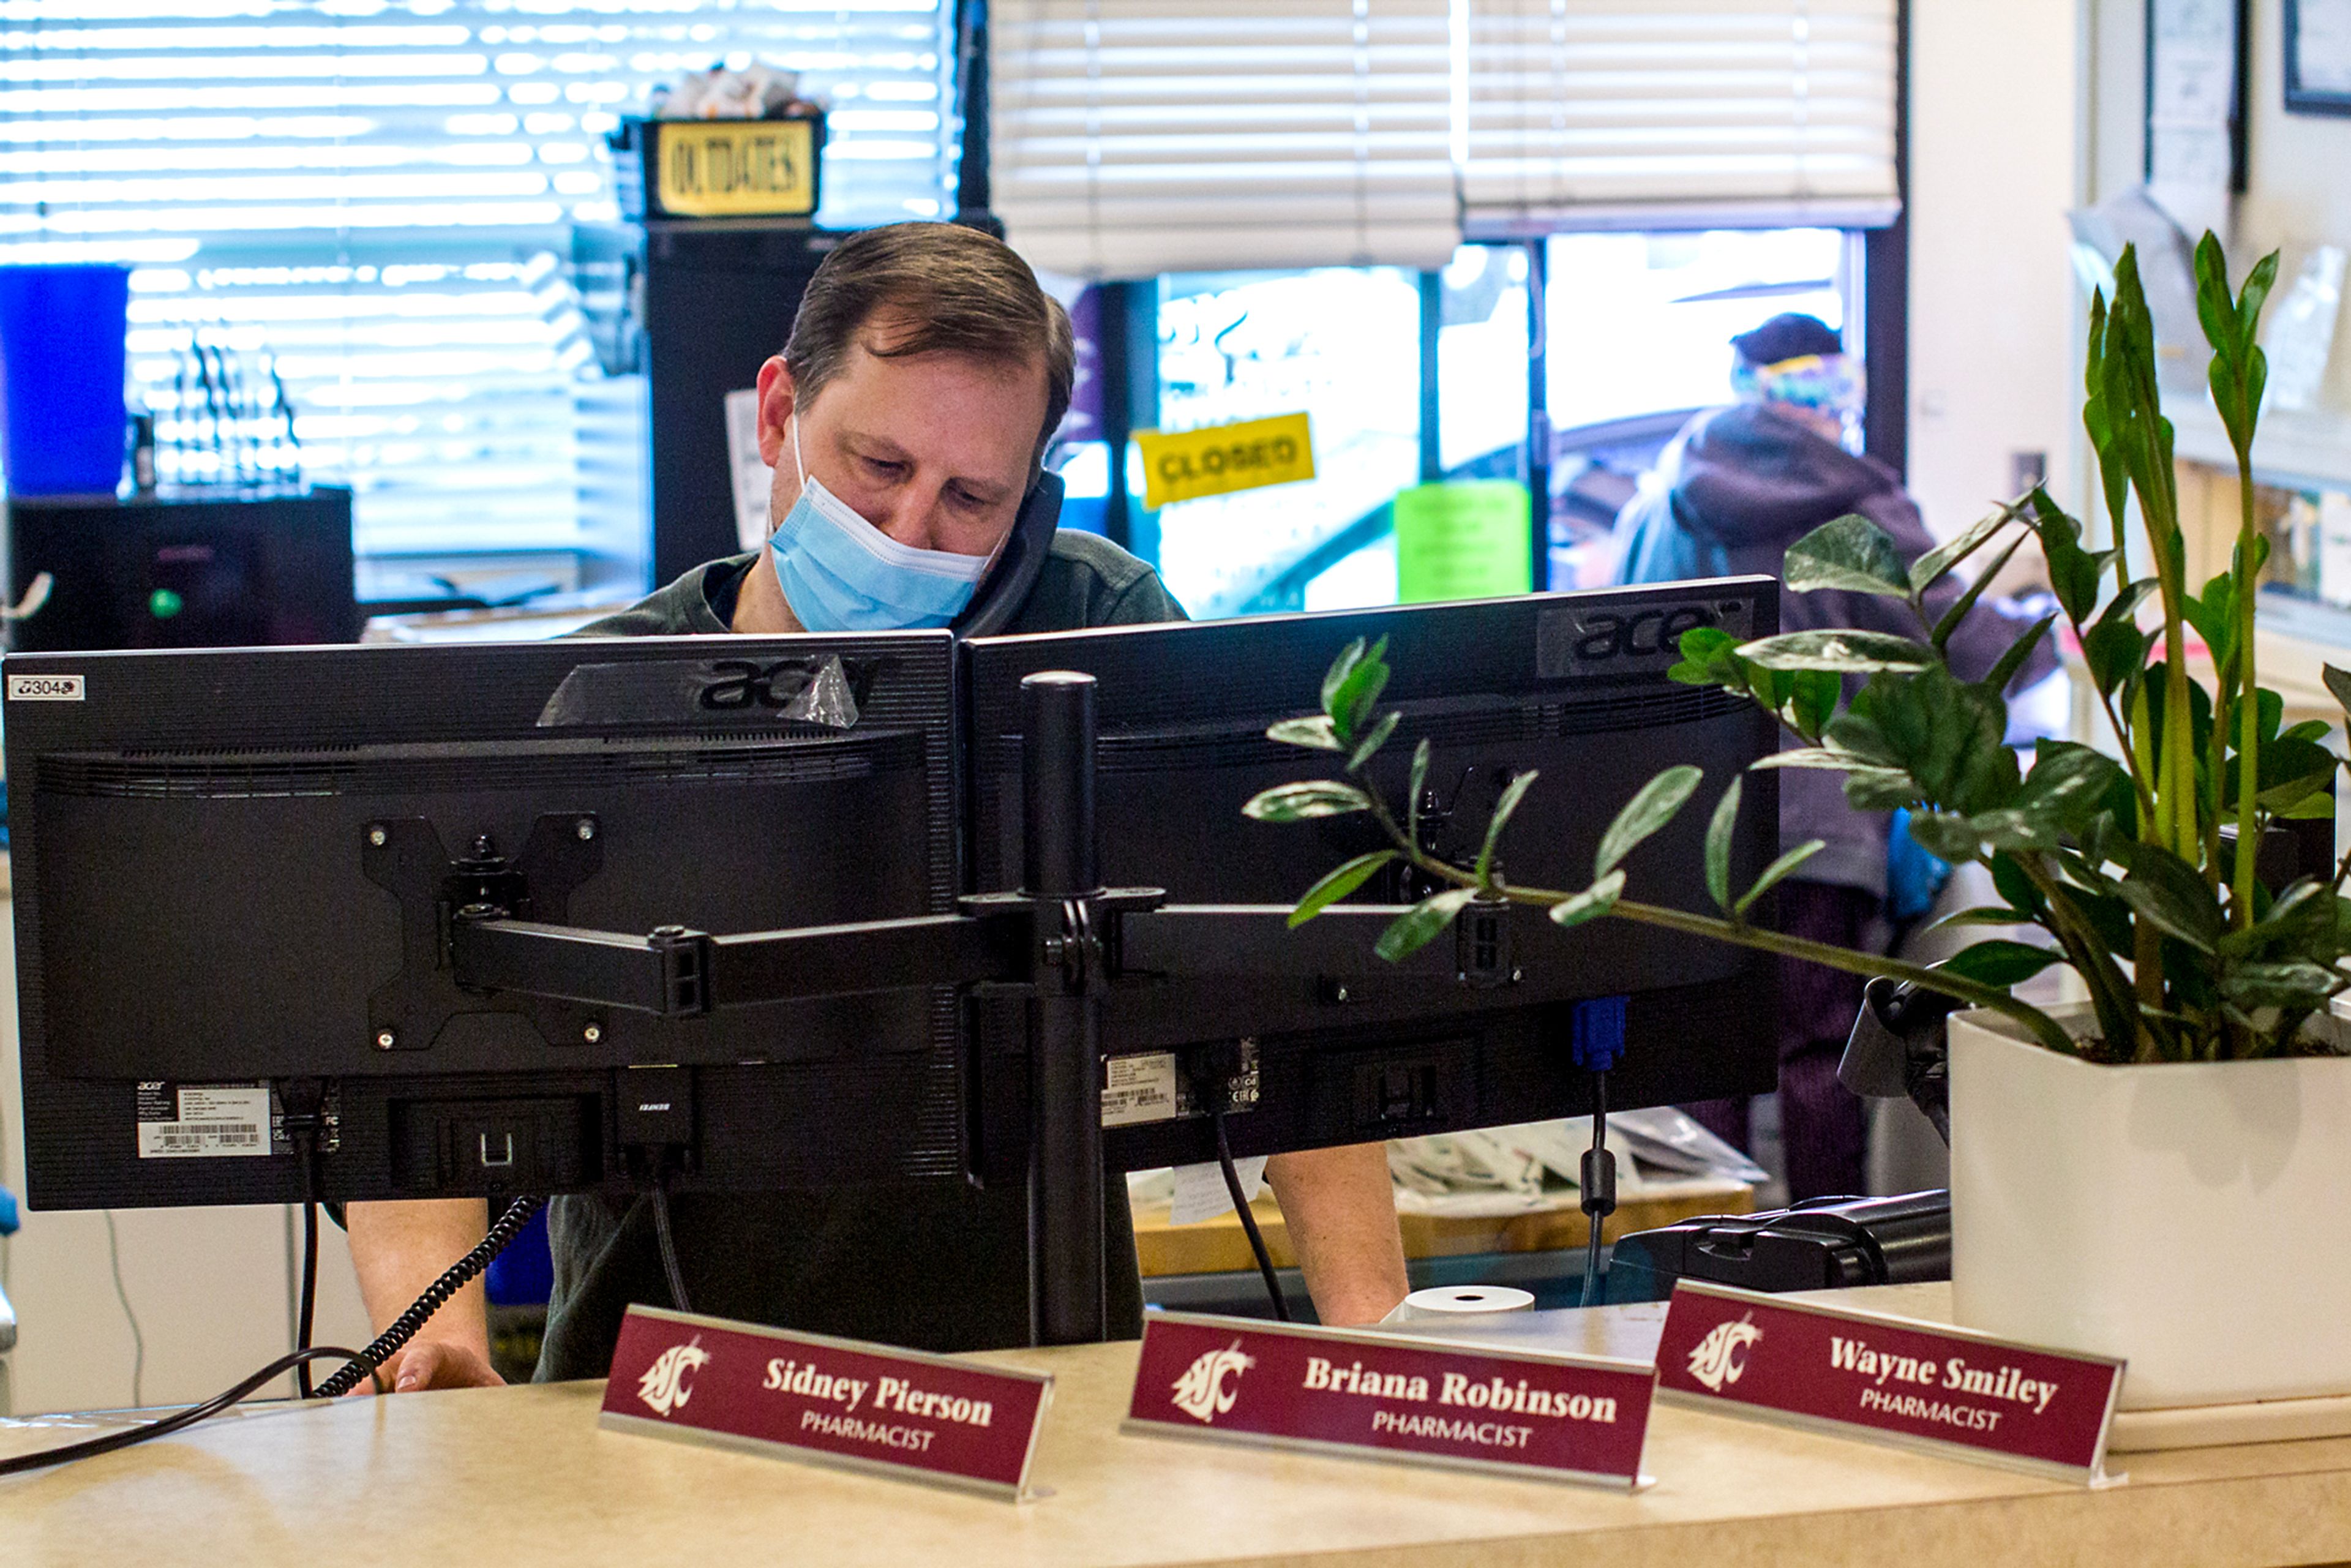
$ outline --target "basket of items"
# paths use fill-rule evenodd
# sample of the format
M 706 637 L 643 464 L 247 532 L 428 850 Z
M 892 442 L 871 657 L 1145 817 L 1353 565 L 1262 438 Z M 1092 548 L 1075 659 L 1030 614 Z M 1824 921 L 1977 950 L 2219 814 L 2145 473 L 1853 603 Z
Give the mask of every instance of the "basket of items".
M 822 103 L 801 94 L 797 74 L 756 65 L 742 72 L 718 69 L 687 75 L 674 89 L 655 92 L 649 117 L 626 120 L 611 136 L 618 199 L 623 214 L 632 221 L 809 217 L 819 206 L 826 117 Z

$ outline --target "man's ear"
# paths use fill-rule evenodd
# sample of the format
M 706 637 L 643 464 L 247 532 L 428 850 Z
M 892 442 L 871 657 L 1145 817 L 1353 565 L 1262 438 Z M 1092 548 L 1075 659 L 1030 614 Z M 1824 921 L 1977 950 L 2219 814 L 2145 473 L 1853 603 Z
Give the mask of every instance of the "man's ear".
M 797 405 L 792 375 L 783 356 L 778 354 L 768 359 L 759 369 L 756 383 L 758 408 L 758 440 L 762 461 L 770 470 L 778 466 L 789 442 L 789 424 Z

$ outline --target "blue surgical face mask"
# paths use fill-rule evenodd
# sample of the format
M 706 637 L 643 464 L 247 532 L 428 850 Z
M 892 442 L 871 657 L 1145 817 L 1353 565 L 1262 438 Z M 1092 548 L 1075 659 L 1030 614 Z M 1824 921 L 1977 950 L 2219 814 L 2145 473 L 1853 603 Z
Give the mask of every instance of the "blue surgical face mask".
M 791 422 L 792 447 L 801 494 L 768 541 L 780 588 L 795 617 L 810 632 L 863 632 L 945 627 L 967 607 L 991 559 L 910 547 L 889 538 L 804 470 L 795 414 Z

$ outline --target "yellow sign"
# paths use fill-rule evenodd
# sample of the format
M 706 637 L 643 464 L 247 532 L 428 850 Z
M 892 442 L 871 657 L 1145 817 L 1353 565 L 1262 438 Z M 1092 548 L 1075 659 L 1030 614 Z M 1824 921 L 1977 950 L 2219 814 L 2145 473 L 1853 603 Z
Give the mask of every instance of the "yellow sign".
M 671 214 L 694 217 L 800 215 L 813 212 L 816 203 L 815 122 L 808 119 L 766 120 L 658 121 L 657 196 L 660 208 Z
M 1146 478 L 1144 506 L 1152 510 L 1176 502 L 1315 477 L 1308 413 L 1298 413 L 1180 432 L 1139 431 L 1134 434 L 1143 456 Z

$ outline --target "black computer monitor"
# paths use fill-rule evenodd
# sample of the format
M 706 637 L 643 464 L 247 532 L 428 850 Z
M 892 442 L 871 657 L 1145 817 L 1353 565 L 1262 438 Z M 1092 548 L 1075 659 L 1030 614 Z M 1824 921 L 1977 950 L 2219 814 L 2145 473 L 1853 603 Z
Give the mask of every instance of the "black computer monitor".
M 329 1125 L 318 1196 L 358 1199 L 627 1188 L 631 1114 L 654 1063 L 692 1068 L 691 1156 L 673 1185 L 758 1189 L 863 1180 L 965 1179 L 968 1120 L 956 993 L 935 986 L 714 1010 L 568 1000 L 559 973 L 537 996 L 458 987 L 450 960 L 465 911 L 502 907 L 514 919 L 636 936 L 673 924 L 721 934 L 949 913 L 959 890 L 952 639 L 935 631 L 876 636 L 575 641 L 534 645 L 397 646 L 9 656 L 5 713 L 29 1199 L 42 1209 L 290 1201 L 305 1188 L 281 1121 L 287 1094 L 324 1091 Z
M 1338 758 L 1268 740 L 1268 725 L 1314 709 L 1325 669 L 1351 640 L 1385 638 L 1394 676 L 1383 700 L 1404 716 L 1369 776 L 1399 801 L 1416 740 L 1434 741 L 1427 806 L 1440 855 L 1470 859 L 1501 785 L 1527 768 L 1542 773 L 1504 833 L 1499 854 L 1510 882 L 1573 890 L 1590 883 L 1598 839 L 1620 807 L 1662 768 L 1695 762 L 1708 776 L 1699 798 L 1629 859 L 1635 897 L 1708 912 L 1702 844 L 1713 799 L 1778 741 L 1773 719 L 1750 701 L 1667 680 L 1682 632 L 1710 624 L 1747 638 L 1777 631 L 1777 584 L 1747 578 L 1464 603 L 977 640 L 967 646 L 971 862 L 978 887 L 1017 884 L 1023 858 L 1021 678 L 1044 670 L 1078 670 L 1098 680 L 1097 811 L 1103 882 L 1163 888 L 1176 909 L 1123 922 L 1123 977 L 1106 997 L 1101 1029 L 1114 1082 L 1104 1154 L 1113 1169 L 1214 1158 L 1209 1125 L 1183 1106 L 1190 1053 L 1238 1040 L 1252 1059 L 1254 1111 L 1229 1118 L 1231 1145 L 1247 1155 L 1588 1113 L 1590 1079 L 1571 1066 L 1572 1014 L 1578 1001 L 1626 996 L 1627 1053 L 1611 1074 L 1610 1103 L 1628 1107 L 1768 1091 L 1775 1081 L 1772 964 L 1764 955 L 1616 920 L 1562 930 L 1532 908 L 1511 911 L 1513 979 L 1488 987 L 1462 983 L 1450 932 L 1409 965 L 1388 967 L 1369 952 L 1384 915 L 1285 926 L 1279 915 L 1326 872 L 1385 841 L 1364 815 L 1279 825 L 1245 820 L 1242 804 L 1269 786 L 1338 772 Z M 1008 1174 L 1025 1159 L 1027 1044 L 1019 1008 L 980 1004 L 977 1164 Z M 1731 881 L 1744 887 L 1777 855 L 1776 775 L 1747 773 Z M 1392 905 L 1425 892 L 1392 873 L 1367 884 L 1352 902 Z M 1199 905 L 1259 906 L 1217 915 Z

